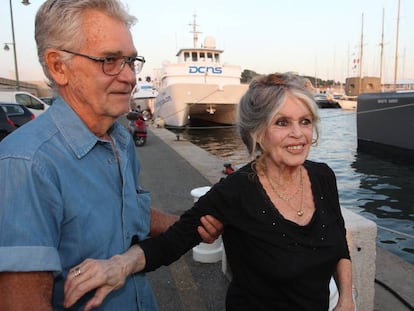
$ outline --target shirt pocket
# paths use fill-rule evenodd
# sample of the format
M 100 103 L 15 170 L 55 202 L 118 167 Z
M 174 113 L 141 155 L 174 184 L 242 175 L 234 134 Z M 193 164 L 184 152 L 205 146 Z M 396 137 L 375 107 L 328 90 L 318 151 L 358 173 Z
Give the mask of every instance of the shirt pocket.
M 151 217 L 150 219 L 151 200 L 151 196 L 150 192 L 142 189 L 137 189 L 136 193 L 137 209 L 138 214 L 134 216 L 136 232 L 140 240 L 142 240 L 148 237 L 150 229 L 150 225 Z

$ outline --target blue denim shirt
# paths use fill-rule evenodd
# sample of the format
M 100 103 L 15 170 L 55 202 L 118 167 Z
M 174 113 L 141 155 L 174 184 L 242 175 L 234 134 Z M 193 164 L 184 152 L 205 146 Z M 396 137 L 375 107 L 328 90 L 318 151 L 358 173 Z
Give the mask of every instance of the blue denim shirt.
M 134 235 L 142 239 L 148 235 L 150 223 L 150 194 L 140 189 L 138 178 L 140 165 L 131 136 L 123 126 L 116 122 L 109 132 L 115 144 L 118 155 L 114 152 L 110 142 L 99 140 L 85 125 L 73 110 L 59 97 L 47 111 L 8 136 L 0 144 L 0 271 L 53 271 L 55 278 L 53 301 L 54 310 L 62 310 L 64 281 L 70 268 L 89 258 L 106 259 L 127 250 Z M 125 286 L 107 296 L 99 310 L 157 310 L 152 290 L 144 274 L 136 274 L 127 279 Z M 83 305 L 93 293 L 88 293 L 72 310 L 81 310 Z

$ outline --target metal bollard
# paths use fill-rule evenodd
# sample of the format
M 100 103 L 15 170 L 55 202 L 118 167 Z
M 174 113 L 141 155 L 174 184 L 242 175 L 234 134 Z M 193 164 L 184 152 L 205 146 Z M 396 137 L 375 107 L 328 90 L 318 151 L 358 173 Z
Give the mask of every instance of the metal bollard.
M 220 261 L 222 258 L 223 245 L 221 235 L 217 240 L 211 244 L 205 243 L 201 243 L 193 248 L 193 260 L 204 263 L 214 263 Z M 195 188 L 191 190 L 191 194 L 195 202 L 203 195 L 210 190 L 211 186 L 201 187 Z

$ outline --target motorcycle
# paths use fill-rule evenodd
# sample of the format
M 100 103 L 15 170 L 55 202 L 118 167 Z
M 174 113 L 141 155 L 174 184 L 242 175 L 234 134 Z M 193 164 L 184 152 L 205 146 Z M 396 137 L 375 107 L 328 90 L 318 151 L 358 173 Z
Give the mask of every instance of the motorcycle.
M 146 121 L 142 113 L 134 111 L 130 111 L 126 116 L 129 121 L 128 128 L 128 129 L 132 136 L 135 144 L 138 147 L 142 146 L 146 143 L 147 137 L 147 126 Z

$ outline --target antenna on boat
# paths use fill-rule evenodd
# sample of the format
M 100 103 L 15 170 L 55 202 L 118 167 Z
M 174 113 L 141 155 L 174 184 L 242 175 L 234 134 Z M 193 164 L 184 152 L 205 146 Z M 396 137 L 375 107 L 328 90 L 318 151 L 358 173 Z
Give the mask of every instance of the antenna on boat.
M 193 21 L 192 25 L 191 23 L 188 25 L 193 27 L 193 30 L 189 32 L 192 33 L 193 33 L 193 42 L 194 48 L 197 48 L 198 40 L 198 34 L 203 33 L 197 30 L 196 17 L 198 15 L 194 14 L 193 15 Z

